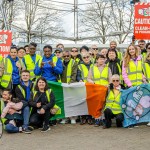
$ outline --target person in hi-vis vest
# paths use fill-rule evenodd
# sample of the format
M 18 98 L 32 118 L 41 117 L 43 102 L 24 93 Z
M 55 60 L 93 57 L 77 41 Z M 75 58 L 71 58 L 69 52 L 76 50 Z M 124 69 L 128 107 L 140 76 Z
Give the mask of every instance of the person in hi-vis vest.
M 53 54 L 52 53 L 52 47 L 49 45 L 45 45 L 43 49 L 44 55 L 36 64 L 36 66 L 34 70 L 34 72 L 36 76 L 40 76 L 44 77 L 47 81 L 51 81 L 58 82 L 60 81 L 60 74 L 62 74 L 63 70 L 62 61 Z
M 125 88 L 124 87 L 124 86 L 119 83 L 121 83 L 120 80 L 120 76 L 118 74 L 114 74 L 112 77 L 112 82 L 109 87 L 109 89 L 108 96 L 107 96 L 104 110 L 105 122 L 103 127 L 104 129 L 106 128 L 110 128 L 112 123 L 111 119 L 114 118 L 116 119 L 116 123 L 117 127 L 122 127 L 122 123 L 124 119 L 124 118 L 120 104 L 121 93 L 120 90 Z
M 26 70 L 30 71 L 30 79 L 34 81 L 36 80 L 36 75 L 34 73 L 35 65 L 38 61 L 38 60 L 42 58 L 40 55 L 36 54 L 36 50 L 37 44 L 32 42 L 32 43 L 29 44 L 29 46 L 30 54 L 24 56 L 23 61 L 25 65 L 26 69 Z
M 124 80 L 124 81 L 128 88 L 129 87 L 136 86 L 146 82 L 146 78 L 145 77 L 143 74 L 142 69 L 142 60 L 141 56 L 139 56 L 137 47 L 133 45 L 130 45 L 127 49 L 125 56 L 123 60 L 122 71 L 122 76 Z
M 111 78 L 112 74 L 110 69 L 107 65 L 106 67 L 105 61 L 105 57 L 102 55 L 98 54 L 96 57 L 96 64 L 91 67 L 89 71 L 88 77 L 87 81 L 88 79 L 88 82 L 95 84 L 99 84 L 101 85 L 108 86 L 109 84 L 110 82 L 111 84 Z

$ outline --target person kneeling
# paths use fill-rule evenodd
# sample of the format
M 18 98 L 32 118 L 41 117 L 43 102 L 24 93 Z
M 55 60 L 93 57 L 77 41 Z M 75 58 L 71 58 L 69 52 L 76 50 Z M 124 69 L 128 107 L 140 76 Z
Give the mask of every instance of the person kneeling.
M 46 131 L 50 130 L 49 124 L 49 120 L 53 115 L 51 110 L 55 107 L 55 98 L 53 92 L 52 93 L 51 89 L 48 89 L 48 85 L 45 78 L 41 77 L 37 80 L 36 86 L 35 84 L 35 89 L 31 94 L 29 102 L 29 104 L 32 108 L 30 120 L 30 124 L 35 127 L 35 126 L 40 128 L 41 126 L 42 128 L 41 132 L 48 132 Z
M 105 124 L 103 127 L 104 128 L 110 128 L 112 123 L 111 119 L 114 118 L 116 118 L 116 123 L 117 127 L 122 127 L 122 123 L 124 118 L 121 108 L 120 103 L 121 94 L 120 89 L 123 88 L 121 89 L 125 88 L 121 85 L 120 84 L 120 79 L 119 75 L 116 74 L 112 76 L 112 83 L 110 84 L 110 88 L 107 99 L 106 100 L 105 108 L 104 108 Z

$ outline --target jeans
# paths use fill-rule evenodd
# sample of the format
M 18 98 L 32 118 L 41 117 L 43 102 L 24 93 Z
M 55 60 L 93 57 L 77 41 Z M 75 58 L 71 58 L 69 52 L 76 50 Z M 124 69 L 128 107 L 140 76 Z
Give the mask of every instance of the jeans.
M 124 119 L 123 113 L 115 114 L 112 113 L 111 109 L 107 108 L 107 110 L 106 108 L 104 112 L 105 118 L 105 124 L 107 128 L 110 128 L 112 123 L 111 119 L 115 117 L 116 119 L 116 123 L 117 127 L 122 127 L 122 123 Z
M 28 128 L 29 120 L 30 114 L 30 110 L 29 106 L 25 106 L 27 107 L 24 107 L 22 111 L 23 113 L 23 127 L 24 129 Z
M 9 133 L 18 133 L 19 131 L 19 127 L 14 126 L 14 125 L 9 123 L 9 125 L 8 123 L 5 127 L 5 130 Z

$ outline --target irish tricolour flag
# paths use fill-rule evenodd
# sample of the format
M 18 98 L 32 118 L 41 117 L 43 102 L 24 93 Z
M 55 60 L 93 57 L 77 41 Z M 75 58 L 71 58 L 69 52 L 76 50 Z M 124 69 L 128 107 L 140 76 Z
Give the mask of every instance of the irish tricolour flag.
M 53 82 L 49 82 L 49 86 L 52 90 L 54 93 L 56 101 L 56 103 L 61 109 L 61 115 L 56 115 L 56 118 L 62 118 L 74 116 L 87 115 L 91 115 L 95 118 L 97 118 L 101 115 L 101 111 L 103 108 L 107 91 L 107 87 L 95 84 L 86 83 L 82 82 L 68 84 L 64 83 Z

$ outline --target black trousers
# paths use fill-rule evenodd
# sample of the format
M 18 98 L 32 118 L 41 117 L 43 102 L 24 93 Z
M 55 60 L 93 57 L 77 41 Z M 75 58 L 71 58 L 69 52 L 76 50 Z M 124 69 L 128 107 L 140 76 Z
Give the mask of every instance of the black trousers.
M 37 127 L 42 127 L 44 123 L 44 125 L 49 125 L 49 120 L 51 116 L 50 112 L 51 111 L 47 110 L 46 109 L 45 114 L 41 114 L 37 113 L 37 112 L 32 114 L 30 118 L 30 124 Z
M 118 127 L 122 127 L 122 123 L 124 119 L 123 113 L 115 114 L 112 113 L 111 109 L 107 108 L 107 110 L 106 108 L 104 112 L 105 120 L 105 124 L 107 128 L 110 128 L 112 123 L 111 119 L 116 118 L 116 126 Z

